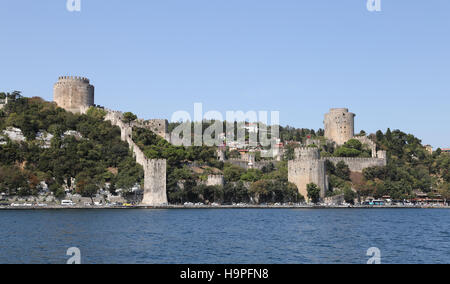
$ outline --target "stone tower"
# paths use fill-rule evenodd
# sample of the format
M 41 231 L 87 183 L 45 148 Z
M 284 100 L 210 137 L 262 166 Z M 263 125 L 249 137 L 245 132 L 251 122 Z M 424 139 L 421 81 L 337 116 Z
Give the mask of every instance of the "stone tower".
M 157 160 L 145 159 L 145 162 L 143 163 L 144 171 L 144 196 L 142 201 L 142 205 L 155 206 L 167 205 L 168 203 L 167 195 L 166 190 L 166 172 L 167 164 L 166 160 Z
M 86 78 L 82 77 L 66 76 L 61 76 L 58 81 L 54 86 L 54 102 L 60 107 L 70 112 L 75 113 L 85 113 L 89 107 L 94 105 L 94 86 L 90 85 L 90 81 Z
M 168 120 L 164 119 L 150 119 L 152 120 L 145 121 L 143 126 L 146 128 L 150 130 L 162 138 L 165 139 L 169 141 L 168 128 Z
M 344 108 L 335 108 L 331 109 L 329 113 L 325 114 L 325 118 L 324 122 L 325 128 L 325 137 L 333 141 L 338 145 L 342 145 L 346 142 L 354 137 L 354 119 L 355 115 L 354 113 L 350 113 L 348 109 Z
M 321 190 L 321 198 L 325 197 L 326 190 L 328 189 L 327 179 L 326 174 L 325 161 L 320 159 L 320 153 L 318 148 L 304 147 L 295 149 L 295 159 L 288 162 L 288 180 L 296 185 L 301 195 L 302 195 L 308 200 L 307 185 L 314 182 Z

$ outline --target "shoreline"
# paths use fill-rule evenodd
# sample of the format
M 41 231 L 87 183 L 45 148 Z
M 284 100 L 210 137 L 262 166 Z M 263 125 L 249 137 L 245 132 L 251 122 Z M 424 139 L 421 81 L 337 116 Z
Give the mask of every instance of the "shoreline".
M 167 210 L 171 209 L 176 210 L 181 210 L 185 209 L 190 210 L 200 209 L 204 210 L 211 209 L 234 209 L 232 210 L 241 209 L 290 209 L 288 210 L 297 209 L 450 209 L 450 206 L 426 206 L 422 205 L 412 206 L 332 206 L 320 205 L 314 206 L 310 205 L 274 206 L 264 205 L 266 206 L 258 205 L 236 206 L 231 205 L 211 206 L 206 205 L 200 206 L 169 205 L 163 206 L 146 206 L 142 205 L 130 206 L 59 206 L 46 206 L 44 207 L 36 206 L 0 207 L 0 211 L 12 211 L 17 210 L 21 211 L 48 210 L 122 210 L 137 210 L 141 209 L 150 210 Z

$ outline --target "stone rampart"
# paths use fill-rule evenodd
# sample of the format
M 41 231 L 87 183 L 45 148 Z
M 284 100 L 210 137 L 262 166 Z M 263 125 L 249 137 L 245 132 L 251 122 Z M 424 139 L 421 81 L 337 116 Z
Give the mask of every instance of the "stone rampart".
M 385 166 L 387 165 L 387 161 L 386 159 L 374 158 L 362 158 L 340 157 L 327 157 L 320 160 L 326 161 L 327 160 L 331 162 L 336 165 L 338 163 L 342 161 L 343 162 L 349 166 L 350 171 L 355 172 L 361 172 L 366 168 L 378 166 Z
M 136 160 L 136 162 L 142 166 L 144 170 L 144 192 L 143 205 L 158 206 L 168 204 L 166 189 L 166 160 L 153 160 L 146 157 L 144 153 L 134 142 L 132 138 L 132 127 L 128 124 L 124 123 L 122 119 L 124 115 L 120 112 L 105 109 L 107 113 L 104 120 L 110 121 L 114 125 L 119 127 L 121 131 L 121 140 L 127 142 Z
M 209 186 L 223 186 L 224 184 L 224 176 L 222 175 L 208 175 L 208 177 L 206 185 Z

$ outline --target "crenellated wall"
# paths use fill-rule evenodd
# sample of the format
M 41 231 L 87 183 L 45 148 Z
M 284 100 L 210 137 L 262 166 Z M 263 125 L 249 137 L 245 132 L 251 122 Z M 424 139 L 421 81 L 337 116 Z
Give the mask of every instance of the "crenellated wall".
M 295 159 L 297 160 L 302 159 L 302 160 L 309 159 L 313 160 L 320 159 L 320 152 L 318 148 L 304 147 L 299 147 L 294 150 Z
M 275 165 L 276 165 L 280 162 L 276 161 L 269 161 L 263 160 L 255 162 L 252 162 L 252 165 L 249 165 L 249 161 L 238 158 L 231 158 L 225 161 L 236 166 L 246 169 L 246 170 L 251 169 L 257 169 L 262 170 L 265 166 L 269 166 L 271 163 Z
M 121 140 L 127 142 L 135 157 L 137 163 L 141 165 L 144 169 L 144 197 L 142 203 L 143 205 L 154 206 L 159 206 L 168 204 L 166 189 L 166 168 L 167 170 L 166 160 L 156 160 L 148 159 L 140 148 L 136 145 L 132 139 L 132 127 L 122 121 L 123 115 L 121 112 L 109 110 L 105 109 L 106 113 L 105 120 L 110 121 L 114 125 L 119 127 L 121 131 Z
M 320 160 L 324 161 L 328 160 L 336 164 L 342 161 L 346 163 L 349 167 L 350 171 L 355 172 L 361 172 L 366 168 L 378 166 L 385 166 L 387 165 L 387 161 L 386 159 L 378 158 L 361 158 L 339 157 L 326 157 L 328 158 L 323 158 Z

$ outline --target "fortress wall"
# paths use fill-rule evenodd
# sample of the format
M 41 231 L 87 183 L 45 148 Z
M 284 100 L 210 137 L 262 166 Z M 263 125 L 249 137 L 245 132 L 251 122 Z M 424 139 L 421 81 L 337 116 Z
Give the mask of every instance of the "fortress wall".
M 330 157 L 326 157 L 328 158 L 323 158 L 320 160 L 324 161 L 328 160 L 336 164 L 342 161 L 346 163 L 349 167 L 351 172 L 361 172 L 366 168 L 378 166 L 386 166 L 387 164 L 387 160 L 385 159 L 373 158 L 348 158 Z
M 132 127 L 122 121 L 123 113 L 106 109 L 107 113 L 104 120 L 110 121 L 113 125 L 120 127 L 121 132 L 121 140 L 127 142 L 132 151 L 137 163 L 143 167 L 144 171 L 144 197 L 142 203 L 143 205 L 156 206 L 168 204 L 166 189 L 166 160 L 152 160 L 147 158 L 142 150 L 136 145 L 132 139 Z
M 208 175 L 208 179 L 206 185 L 209 186 L 223 186 L 224 184 L 224 176 L 222 175 Z
M 377 157 L 376 144 L 366 136 L 356 136 L 352 138 L 355 139 L 359 141 L 363 144 L 368 145 L 372 152 L 372 157 L 375 158 Z
M 305 159 L 303 160 L 292 160 L 288 162 L 288 181 L 296 185 L 299 191 L 299 193 L 305 197 L 305 199 L 308 199 L 307 186 L 308 184 L 313 183 L 317 185 L 321 190 L 321 198 L 324 198 L 327 188 L 327 182 L 325 166 L 325 162 L 321 160 L 311 160 Z
M 263 161 L 253 162 L 252 161 L 253 165 L 251 168 L 248 164 L 249 164 L 249 161 L 244 160 L 240 159 L 232 158 L 225 161 L 226 162 L 227 162 L 245 169 L 249 169 L 252 168 L 261 170 L 263 167 L 268 165 L 271 163 L 273 163 L 276 167 L 277 162 L 275 161 Z

